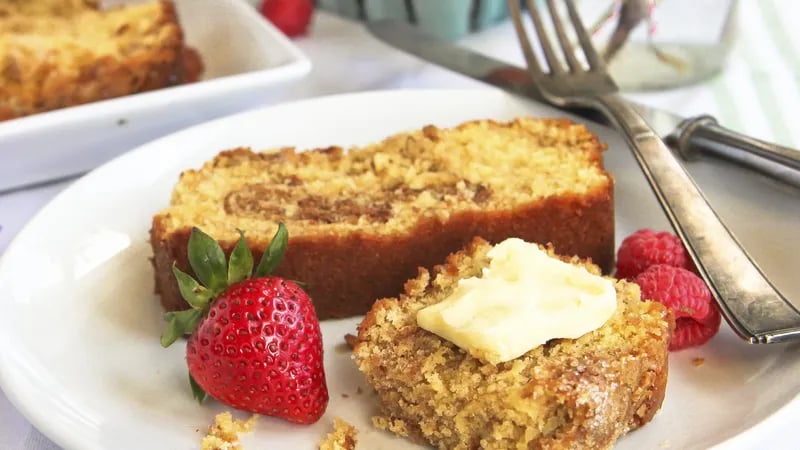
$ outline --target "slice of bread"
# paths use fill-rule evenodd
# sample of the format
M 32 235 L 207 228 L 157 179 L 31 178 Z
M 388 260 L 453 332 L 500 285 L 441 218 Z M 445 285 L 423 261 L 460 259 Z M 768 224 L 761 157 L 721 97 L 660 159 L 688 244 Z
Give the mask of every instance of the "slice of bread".
M 366 313 L 375 299 L 396 295 L 420 267 L 431 267 L 478 235 L 496 243 L 511 236 L 554 245 L 559 252 L 590 258 L 608 270 L 612 263 L 614 247 L 613 181 L 602 165 L 603 144 L 583 126 L 564 120 L 522 118 L 505 123 L 486 120 L 468 122 L 450 129 L 428 126 L 420 130 L 394 135 L 381 142 L 347 152 L 337 147 L 298 152 L 291 148 L 259 153 L 244 148 L 223 152 L 199 169 L 184 172 L 173 192 L 170 206 L 154 216 L 151 232 L 157 289 L 164 307 L 169 310 L 185 308 L 171 271 L 172 263 L 189 272 L 186 247 L 191 229 L 195 225 L 220 241 L 228 253 L 238 238 L 237 228 L 246 232 L 249 245 L 258 259 L 281 221 L 287 225 L 290 238 L 287 255 L 275 274 L 307 282 L 319 318 L 344 317 Z
M 667 379 L 668 347 L 672 318 L 667 309 L 659 303 L 641 300 L 638 284 L 616 280 L 617 310 L 603 326 L 576 339 L 554 339 L 513 360 L 495 365 L 476 359 L 459 347 L 417 326 L 416 314 L 420 309 L 439 302 L 451 294 L 460 279 L 480 276 L 489 262 L 487 254 L 492 245 L 477 238 L 463 250 L 448 257 L 445 264 L 429 272 L 421 268 L 418 277 L 407 282 L 404 293 L 397 297 L 378 300 L 360 325 L 354 356 L 357 365 L 380 397 L 381 415 L 372 420 L 377 426 L 441 449 L 501 448 L 506 449 L 608 449 L 622 435 L 650 421 L 663 402 Z M 599 273 L 598 267 L 577 258 L 563 259 L 574 264 L 584 264 L 592 273 Z
M 95 9 L 96 3 L 74 0 L 69 2 L 37 1 L 23 2 L 6 0 L 0 6 L 0 76 L 0 121 L 60 108 L 152 90 L 197 79 L 202 64 L 196 56 L 185 48 L 181 29 L 172 2 L 160 1 L 101 10 Z

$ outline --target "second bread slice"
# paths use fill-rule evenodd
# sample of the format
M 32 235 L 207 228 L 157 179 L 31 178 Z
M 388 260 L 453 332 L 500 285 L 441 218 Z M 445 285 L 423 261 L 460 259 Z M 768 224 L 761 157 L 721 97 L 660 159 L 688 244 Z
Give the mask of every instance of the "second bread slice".
M 418 131 L 396 134 L 379 143 L 347 151 L 334 147 L 301 152 L 289 149 L 257 153 L 245 148 L 223 152 L 199 169 L 184 172 L 174 190 L 170 206 L 154 217 L 151 233 L 157 289 L 166 310 L 185 308 L 171 273 L 173 261 L 184 271 L 189 271 L 186 248 L 191 228 L 196 225 L 218 240 L 228 253 L 238 238 L 237 229 L 244 230 L 257 259 L 266 247 L 280 222 L 286 223 L 290 236 L 288 252 L 276 275 L 306 281 L 319 318 L 344 317 L 365 313 L 376 298 L 396 296 L 406 280 L 415 276 L 418 267 L 431 267 L 479 235 L 494 243 L 515 236 L 531 242 L 552 243 L 557 252 L 589 258 L 605 269 L 611 268 L 614 244 L 613 181 L 602 165 L 603 144 L 583 126 L 565 120 L 522 118 L 510 122 L 472 121 L 450 129 L 428 126 Z

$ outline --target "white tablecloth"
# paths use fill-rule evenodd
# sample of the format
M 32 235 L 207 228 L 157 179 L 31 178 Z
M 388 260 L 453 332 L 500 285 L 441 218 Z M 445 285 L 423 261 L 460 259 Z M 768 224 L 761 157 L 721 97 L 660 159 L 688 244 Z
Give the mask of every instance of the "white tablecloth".
M 637 101 L 685 115 L 712 113 L 725 125 L 761 138 L 796 147 L 800 146 L 800 127 L 793 126 L 800 113 L 800 51 L 800 29 L 795 22 L 800 16 L 800 2 L 792 0 L 741 0 L 738 36 L 729 63 L 721 75 L 698 86 L 654 93 L 630 95 Z M 315 65 L 310 76 L 293 84 L 276 89 L 274 102 L 347 92 L 399 88 L 469 88 L 482 89 L 486 86 L 406 56 L 374 40 L 357 24 L 322 13 L 317 15 L 312 34 L 297 41 Z M 0 254 L 25 223 L 55 195 L 72 183 L 67 181 L 0 196 Z M 0 449 L 19 450 L 51 450 L 59 448 L 38 432 L 16 410 L 0 391 Z M 484 32 L 462 39 L 464 45 L 510 61 L 522 62 L 511 25 L 506 23 Z

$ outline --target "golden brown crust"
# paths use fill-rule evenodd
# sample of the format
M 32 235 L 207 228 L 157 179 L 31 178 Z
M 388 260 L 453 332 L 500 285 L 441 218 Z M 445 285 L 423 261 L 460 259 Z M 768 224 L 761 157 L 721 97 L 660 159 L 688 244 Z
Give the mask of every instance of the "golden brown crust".
M 0 19 L 0 31 L 5 35 L 0 45 L 0 121 L 46 111 L 157 89 L 196 79 L 203 66 L 197 55 L 186 50 L 174 6 L 169 0 L 96 11 L 90 3 L 83 8 L 27 11 L 21 8 L 16 14 Z
M 65 16 L 89 10 L 95 10 L 99 8 L 99 0 L 0 0 L 0 19 L 18 15 L 29 16 L 34 15 Z
M 661 406 L 667 382 L 668 344 L 672 320 L 668 311 L 658 303 L 641 301 L 637 285 L 623 281 L 617 281 L 618 310 L 604 326 L 578 339 L 553 340 L 517 359 L 494 366 L 476 359 L 452 344 L 416 326 L 416 311 L 445 297 L 459 278 L 477 275 L 485 264 L 489 244 L 477 239 L 431 272 L 420 270 L 417 278 L 409 280 L 400 296 L 377 301 L 360 324 L 354 359 L 381 399 L 381 415 L 373 420 L 376 426 L 442 449 L 500 448 L 523 449 L 609 449 L 620 436 L 649 422 Z
M 444 224 L 434 220 L 424 220 L 406 236 L 379 236 L 357 233 L 346 236 L 321 235 L 292 238 L 284 260 L 274 274 L 308 283 L 309 294 L 321 319 L 353 316 L 367 312 L 374 299 L 396 295 L 407 280 L 416 274 L 418 267 L 431 267 L 478 234 L 495 243 L 512 235 L 531 242 L 550 242 L 562 253 L 579 255 L 589 258 L 608 270 L 613 262 L 613 203 L 610 192 L 599 192 L 592 196 L 552 198 L 539 203 L 507 211 L 470 212 L 452 216 Z M 174 261 L 181 270 L 191 273 L 186 253 L 191 227 L 167 234 L 164 229 L 162 218 L 157 216 L 154 220 L 150 235 L 155 257 L 156 288 L 165 309 L 169 311 L 186 308 L 180 295 L 170 267 Z M 229 255 L 236 242 L 221 242 L 225 253 Z M 250 246 L 257 260 L 266 248 Z
M 274 221 L 286 221 L 290 234 L 290 244 L 284 260 L 275 274 L 308 282 L 310 295 L 320 318 L 346 317 L 365 313 L 376 298 L 397 295 L 405 281 L 417 274 L 418 267 L 432 267 L 478 234 L 495 243 L 513 235 L 532 242 L 552 243 L 559 252 L 590 258 L 606 270 L 612 266 L 614 242 L 613 184 L 600 162 L 603 147 L 596 137 L 581 127 L 575 140 L 583 145 L 598 180 L 581 194 L 562 193 L 504 207 L 503 199 L 481 199 L 493 187 L 475 182 L 466 183 L 466 201 L 454 194 L 437 201 L 426 216 L 422 209 L 402 216 L 412 225 L 394 232 L 385 231 L 398 207 L 373 192 L 358 191 L 352 195 L 335 191 L 337 208 L 309 207 L 311 200 L 331 203 L 328 199 L 309 193 L 298 199 L 289 198 L 311 185 L 308 178 L 280 174 L 287 167 L 308 169 L 328 164 L 341 164 L 349 156 L 340 148 L 334 147 L 298 153 L 291 149 L 268 153 L 255 153 L 246 149 L 225 150 L 201 169 L 185 171 L 173 195 L 173 206 L 154 217 L 151 232 L 157 291 L 166 310 L 186 308 L 170 270 L 174 261 L 181 270 L 191 273 L 187 258 L 187 245 L 191 227 L 197 225 L 219 240 L 226 253 L 231 251 L 238 235 L 227 232 L 240 228 L 248 231 L 248 243 L 257 258 L 262 254 L 274 230 Z M 249 165 L 255 174 L 271 173 L 280 180 L 271 184 L 260 180 L 236 181 L 239 185 L 228 187 L 224 183 L 245 178 L 242 174 L 222 176 Z M 454 130 L 487 127 L 485 135 L 491 137 L 495 128 L 502 134 L 509 124 L 476 121 L 460 125 Z M 565 120 L 545 120 L 531 121 L 545 126 L 543 134 L 575 126 Z M 441 142 L 449 131 L 426 126 L 422 131 L 431 142 Z M 303 219 L 292 219 L 279 210 L 301 203 L 306 209 L 293 213 Z M 204 191 L 203 206 L 181 206 L 197 196 L 198 189 Z M 374 155 L 391 155 L 390 144 L 383 143 Z M 238 195 L 235 212 L 229 203 L 234 194 Z M 394 187 L 394 195 L 402 195 L 407 187 Z M 436 188 L 443 192 L 457 189 L 449 185 Z M 214 185 L 215 193 L 206 193 L 207 185 Z M 389 139 L 405 142 L 403 134 Z M 240 184 L 250 190 L 246 199 Z M 190 211 L 197 219 L 185 218 Z M 254 235 L 253 229 L 265 230 Z M 531 132 L 521 125 L 521 132 Z M 215 196 L 210 203 L 205 196 Z M 209 225 L 196 222 L 204 219 Z

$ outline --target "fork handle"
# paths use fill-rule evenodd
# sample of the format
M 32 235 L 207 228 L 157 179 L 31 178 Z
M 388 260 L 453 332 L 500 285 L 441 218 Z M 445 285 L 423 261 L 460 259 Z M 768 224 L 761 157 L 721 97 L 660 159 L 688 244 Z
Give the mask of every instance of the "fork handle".
M 772 285 L 716 214 L 695 183 L 670 150 L 636 111 L 620 96 L 612 94 L 596 97 L 598 107 L 602 108 L 621 130 L 643 172 L 673 227 L 684 243 L 701 276 L 705 280 L 728 322 L 738 335 L 752 343 L 774 343 L 800 339 L 800 312 Z

